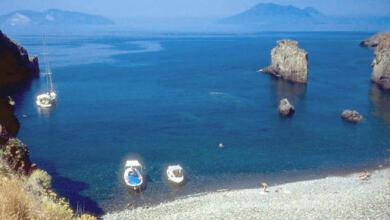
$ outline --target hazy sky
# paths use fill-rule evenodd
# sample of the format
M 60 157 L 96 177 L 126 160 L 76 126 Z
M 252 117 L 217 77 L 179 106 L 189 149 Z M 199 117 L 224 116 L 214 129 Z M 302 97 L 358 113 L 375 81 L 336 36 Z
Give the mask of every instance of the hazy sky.
M 128 17 L 222 17 L 231 15 L 243 11 L 260 2 L 272 2 L 285 5 L 290 4 L 301 8 L 309 6 L 316 8 L 325 14 L 334 15 L 390 15 L 390 0 L 276 0 L 272 1 L 268 0 L 0 0 L 0 14 L 4 14 L 16 10 L 26 9 L 41 11 L 50 8 L 57 8 L 67 10 L 78 11 L 103 15 L 113 18 Z

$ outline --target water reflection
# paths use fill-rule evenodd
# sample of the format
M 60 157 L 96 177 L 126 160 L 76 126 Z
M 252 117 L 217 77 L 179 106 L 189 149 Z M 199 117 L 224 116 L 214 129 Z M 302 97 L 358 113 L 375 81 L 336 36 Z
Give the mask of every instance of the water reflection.
M 295 83 L 280 79 L 271 76 L 271 86 L 275 91 L 276 98 L 279 103 L 280 98 L 281 99 L 286 98 L 291 102 L 295 104 L 299 103 L 304 97 L 304 96 L 306 92 L 306 84 L 300 83 Z
M 370 98 L 373 105 L 373 114 L 382 118 L 387 122 L 390 127 L 390 92 L 382 89 L 377 85 L 373 83 L 372 84 L 370 90 Z
M 38 114 L 41 116 L 43 116 L 47 117 L 51 114 L 49 113 L 55 109 L 55 105 L 52 105 L 54 106 L 48 108 L 44 108 L 36 106 Z

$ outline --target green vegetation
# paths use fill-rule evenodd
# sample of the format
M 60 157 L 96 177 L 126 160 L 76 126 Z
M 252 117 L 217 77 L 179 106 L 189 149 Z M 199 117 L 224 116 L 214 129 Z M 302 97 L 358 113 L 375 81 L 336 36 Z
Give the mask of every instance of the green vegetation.
M 31 166 L 29 161 L 27 149 L 20 140 L 15 139 L 11 139 L 4 145 L 0 146 L 0 219 L 5 220 L 39 220 L 43 219 L 58 220 L 94 220 L 97 218 L 89 214 L 75 213 L 71 208 L 69 204 L 65 199 L 58 196 L 51 188 L 51 177 L 47 172 L 39 169 L 35 166 Z

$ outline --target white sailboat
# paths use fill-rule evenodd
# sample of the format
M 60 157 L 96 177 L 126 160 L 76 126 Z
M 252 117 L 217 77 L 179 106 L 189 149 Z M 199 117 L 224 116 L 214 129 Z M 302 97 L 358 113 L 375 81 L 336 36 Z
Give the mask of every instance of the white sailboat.
M 46 92 L 39 94 L 36 98 L 36 105 L 42 108 L 49 108 L 53 106 L 55 104 L 56 100 L 56 92 L 53 86 L 52 75 L 48 58 L 48 56 L 45 37 L 44 39 L 43 37 L 44 51 L 45 73 L 46 83 Z

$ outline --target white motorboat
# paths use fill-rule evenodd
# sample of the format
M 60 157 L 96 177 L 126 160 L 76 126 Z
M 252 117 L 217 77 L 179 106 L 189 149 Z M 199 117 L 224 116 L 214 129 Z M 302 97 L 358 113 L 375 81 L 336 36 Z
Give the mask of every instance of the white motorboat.
M 39 94 L 36 98 L 36 105 L 42 108 L 49 108 L 53 106 L 55 104 L 57 95 L 53 85 L 52 74 L 49 63 L 47 52 L 46 43 L 45 38 L 43 39 L 44 49 L 44 57 L 45 65 L 46 73 L 45 71 L 46 85 L 46 92 Z
M 126 185 L 134 190 L 140 190 L 144 181 L 143 179 L 142 172 L 142 166 L 139 162 L 138 160 L 127 160 L 125 166 L 124 177 L 123 175 L 124 179 Z
M 183 183 L 184 179 L 183 168 L 179 165 L 170 165 L 169 167 L 168 165 L 167 172 L 166 170 L 167 174 L 168 180 L 176 184 L 180 184 Z

